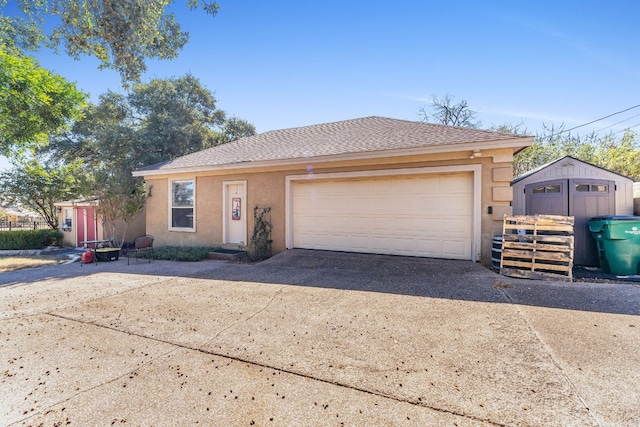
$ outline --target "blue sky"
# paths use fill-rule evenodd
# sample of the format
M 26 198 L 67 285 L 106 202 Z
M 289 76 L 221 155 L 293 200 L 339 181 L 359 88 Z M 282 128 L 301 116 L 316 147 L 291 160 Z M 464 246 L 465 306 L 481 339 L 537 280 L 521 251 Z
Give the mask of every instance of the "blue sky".
M 638 51 L 640 32 L 636 31 L 640 1 L 503 1 L 353 0 L 337 2 L 310 0 L 291 1 L 219 0 L 220 10 L 215 19 L 201 12 L 189 12 L 183 0 L 172 6 L 185 30 L 190 33 L 190 41 L 175 61 L 151 61 L 144 79 L 192 74 L 217 95 L 219 108 L 253 123 L 259 132 L 374 115 L 419 121 L 418 108 L 428 106 L 431 96 L 453 95 L 455 101 L 466 99 L 485 127 L 507 123 L 521 123 L 534 135 L 545 124 L 571 128 L 640 104 L 640 58 Z M 121 90 L 119 77 L 114 71 L 97 70 L 97 61 L 89 57 L 77 62 L 65 56 L 41 52 L 36 56 L 44 66 L 75 82 L 94 99 L 108 89 Z M 640 107 L 578 129 L 574 133 L 621 131 L 626 127 L 640 126 Z

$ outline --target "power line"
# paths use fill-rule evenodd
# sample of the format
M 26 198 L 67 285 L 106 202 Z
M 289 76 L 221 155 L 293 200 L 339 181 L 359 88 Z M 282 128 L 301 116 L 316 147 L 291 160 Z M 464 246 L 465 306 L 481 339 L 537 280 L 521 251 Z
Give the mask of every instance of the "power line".
M 597 122 L 601 121 L 608 118 L 631 110 L 640 107 L 640 104 L 636 105 L 628 108 L 608 115 L 581 125 L 576 126 L 572 128 L 565 130 L 559 133 L 565 133 Z
M 616 134 L 617 134 L 625 131 L 640 126 L 640 123 L 637 123 L 637 124 L 630 126 L 624 129 L 620 130 L 616 132 L 613 133 Z
M 640 116 L 640 113 L 629 117 L 625 119 L 610 125 L 600 129 L 599 130 L 595 132 L 598 133 L 602 131 L 618 125 L 632 119 Z

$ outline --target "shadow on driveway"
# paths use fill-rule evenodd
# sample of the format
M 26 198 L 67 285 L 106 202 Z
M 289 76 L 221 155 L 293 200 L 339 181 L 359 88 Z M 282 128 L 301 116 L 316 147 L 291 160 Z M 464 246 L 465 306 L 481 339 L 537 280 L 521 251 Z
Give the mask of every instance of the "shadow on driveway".
M 72 264 L 51 266 L 0 274 L 0 287 L 25 285 L 42 280 L 52 281 L 73 279 L 82 280 L 83 276 L 106 273 L 176 277 L 190 277 L 219 280 L 282 284 L 407 295 L 455 300 L 518 304 L 544 307 L 619 314 L 640 315 L 640 283 L 606 283 L 543 281 L 510 278 L 502 276 L 479 264 L 468 261 L 293 249 L 285 251 L 263 262 L 252 264 L 232 263 L 210 260 L 198 262 L 147 261 L 143 260 L 127 265 L 126 259 L 81 266 L 78 262 Z
M 266 261 L 255 264 L 225 264 L 214 270 L 197 273 L 192 276 L 220 280 L 272 283 L 408 295 L 469 301 L 519 304 L 545 307 L 620 314 L 640 315 L 640 286 L 636 283 L 603 283 L 542 281 L 510 278 L 498 274 L 476 263 L 468 261 L 335 252 L 296 249 L 283 252 Z

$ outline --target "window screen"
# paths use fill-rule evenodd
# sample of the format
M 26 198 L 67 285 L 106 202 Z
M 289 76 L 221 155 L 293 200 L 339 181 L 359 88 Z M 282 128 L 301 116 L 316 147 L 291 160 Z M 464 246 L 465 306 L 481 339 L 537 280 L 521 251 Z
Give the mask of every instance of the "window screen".
M 171 188 L 171 228 L 188 229 L 194 229 L 194 210 L 195 182 L 192 180 L 185 180 L 183 181 L 173 181 Z

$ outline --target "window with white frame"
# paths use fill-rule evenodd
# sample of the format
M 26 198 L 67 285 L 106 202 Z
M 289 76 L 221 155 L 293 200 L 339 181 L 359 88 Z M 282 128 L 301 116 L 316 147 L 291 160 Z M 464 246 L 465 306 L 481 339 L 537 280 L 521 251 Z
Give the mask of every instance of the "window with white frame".
M 195 230 L 194 216 L 195 196 L 195 180 L 178 180 L 171 182 L 170 207 L 170 219 L 171 229 L 186 230 Z
M 70 229 L 72 228 L 73 209 L 71 208 L 64 208 L 64 219 L 63 228 Z

